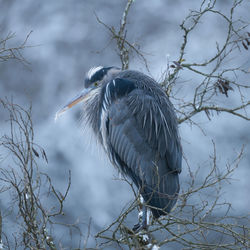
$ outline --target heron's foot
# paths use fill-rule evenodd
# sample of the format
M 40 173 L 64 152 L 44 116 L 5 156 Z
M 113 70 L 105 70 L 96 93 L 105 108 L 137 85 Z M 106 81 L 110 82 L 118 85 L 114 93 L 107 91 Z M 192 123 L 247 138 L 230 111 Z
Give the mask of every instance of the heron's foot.
M 143 230 L 146 230 L 147 232 L 148 225 L 147 227 L 147 222 L 145 221 L 140 222 L 142 223 L 138 223 L 134 225 L 133 229 L 132 229 L 134 233 L 137 233 Z

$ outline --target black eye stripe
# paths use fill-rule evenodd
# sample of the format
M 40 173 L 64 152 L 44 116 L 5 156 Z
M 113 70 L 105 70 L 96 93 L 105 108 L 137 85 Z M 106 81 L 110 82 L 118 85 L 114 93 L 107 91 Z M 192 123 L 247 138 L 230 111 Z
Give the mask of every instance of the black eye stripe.
M 94 82 L 102 80 L 107 73 L 112 67 L 106 67 L 104 68 L 103 68 L 98 71 L 91 77 L 90 82 Z
M 88 75 L 86 79 L 85 80 L 85 88 L 86 88 L 95 83 L 96 82 L 98 82 L 102 80 L 108 72 L 111 69 L 115 67 L 104 67 L 102 68 L 97 71 L 89 78 L 89 77 Z
M 91 77 L 90 81 L 93 82 L 99 81 L 103 79 L 104 76 L 107 72 L 107 70 L 102 69 L 98 71 Z

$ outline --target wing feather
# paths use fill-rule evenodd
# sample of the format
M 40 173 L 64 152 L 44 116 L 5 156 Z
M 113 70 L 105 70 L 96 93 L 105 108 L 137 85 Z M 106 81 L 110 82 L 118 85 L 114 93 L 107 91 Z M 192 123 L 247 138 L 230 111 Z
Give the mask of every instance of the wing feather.
M 111 153 L 111 159 L 123 173 L 128 174 L 139 188 L 144 188 L 141 192 L 145 198 L 150 200 L 150 205 L 163 208 L 166 207 L 165 211 L 169 212 L 176 201 L 176 194 L 179 190 L 178 174 L 181 170 L 181 149 L 175 116 L 171 105 L 166 96 L 157 99 L 151 92 L 138 88 L 132 88 L 130 83 L 130 91 L 123 91 L 127 89 L 119 84 L 128 84 L 128 80 L 119 79 L 112 86 L 110 93 L 113 98 L 107 111 L 107 119 L 109 119 L 107 131 L 107 147 Z M 154 211 L 156 217 L 163 213 Z M 115 93 L 117 87 L 119 91 L 119 95 Z M 172 200 L 168 197 L 172 195 Z M 125 93 L 123 96 L 121 90 Z
M 129 130 L 133 129 L 132 138 L 136 132 L 141 138 L 141 143 L 146 143 L 149 149 L 153 150 L 155 153 L 159 153 L 161 157 L 165 158 L 167 167 L 172 170 L 181 171 L 181 149 L 179 137 L 177 129 L 177 124 L 173 108 L 167 97 L 163 95 L 155 97 L 150 91 L 145 91 L 144 89 L 134 88 L 135 84 L 127 80 L 122 79 L 113 80 L 109 85 L 113 88 L 107 90 L 113 99 L 110 105 L 108 113 L 108 118 L 110 119 L 109 126 L 120 126 L 117 129 L 109 128 L 111 139 L 110 143 L 113 148 L 126 159 L 131 155 L 131 146 L 136 145 L 136 142 L 132 142 L 130 137 L 128 142 L 123 138 L 126 141 L 121 141 L 121 134 L 124 134 L 128 140 Z M 122 145 L 126 142 L 126 146 Z M 137 157 L 133 157 L 134 161 Z M 143 152 L 137 152 L 140 154 Z

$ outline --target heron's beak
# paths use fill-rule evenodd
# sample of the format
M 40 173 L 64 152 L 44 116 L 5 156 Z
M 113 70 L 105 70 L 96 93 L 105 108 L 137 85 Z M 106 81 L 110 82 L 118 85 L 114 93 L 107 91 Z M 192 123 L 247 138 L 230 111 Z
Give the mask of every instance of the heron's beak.
M 58 117 L 62 115 L 65 111 L 71 108 L 75 105 L 83 101 L 84 101 L 85 98 L 89 92 L 89 89 L 84 89 L 81 93 L 76 96 L 70 101 L 62 108 L 56 112 L 55 118 L 55 122 L 56 121 Z

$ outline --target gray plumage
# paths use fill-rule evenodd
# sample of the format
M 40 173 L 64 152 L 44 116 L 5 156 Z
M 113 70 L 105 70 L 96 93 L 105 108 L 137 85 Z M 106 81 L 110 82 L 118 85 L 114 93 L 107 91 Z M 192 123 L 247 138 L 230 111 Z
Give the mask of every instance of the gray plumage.
M 181 161 L 182 159 L 180 141 L 177 129 L 177 123 L 173 107 L 168 98 L 159 85 L 151 78 L 139 72 L 130 70 L 116 72 L 112 79 L 108 78 L 100 84 L 98 94 L 85 105 L 86 111 L 86 117 L 105 149 L 112 163 L 116 166 L 124 173 L 130 177 L 139 189 L 147 205 L 160 209 L 152 209 L 153 215 L 158 217 L 166 212 L 170 212 L 176 201 L 179 190 L 179 182 L 178 175 L 181 170 Z M 128 85 L 132 85 L 128 92 L 125 85 Z M 118 93 L 119 88 L 123 90 Z M 100 118 L 106 119 L 102 122 Z
M 81 95 L 84 100 L 84 116 L 85 120 L 93 129 L 99 141 L 103 146 L 111 161 L 122 173 L 130 177 L 138 188 L 140 193 L 143 197 L 146 205 L 150 207 L 154 217 L 157 218 L 162 215 L 168 214 L 175 204 L 179 193 L 179 174 L 181 171 L 182 159 L 182 155 L 177 122 L 173 107 L 167 96 L 159 85 L 150 77 L 137 71 L 129 70 L 121 70 L 115 67 L 97 67 L 90 70 L 87 75 L 85 82 L 85 86 L 87 94 Z

